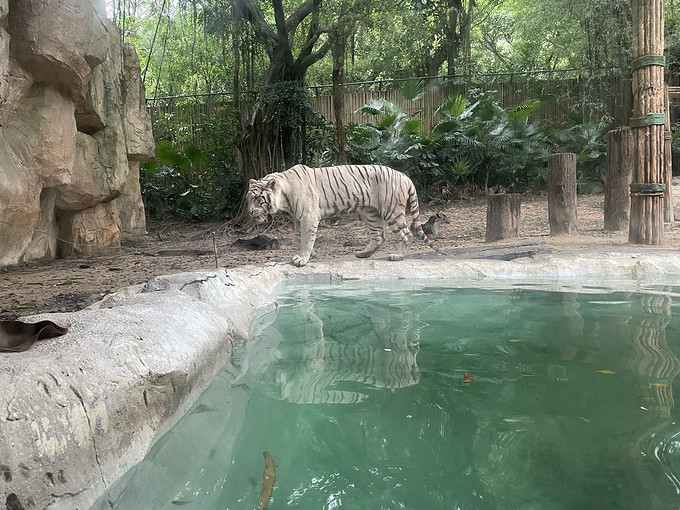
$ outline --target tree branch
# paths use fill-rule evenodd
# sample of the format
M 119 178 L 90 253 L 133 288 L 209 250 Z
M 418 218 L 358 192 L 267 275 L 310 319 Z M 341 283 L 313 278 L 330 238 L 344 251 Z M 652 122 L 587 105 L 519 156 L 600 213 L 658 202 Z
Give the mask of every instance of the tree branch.
M 331 32 L 329 27 L 321 27 L 313 33 L 310 33 L 307 40 L 305 44 L 301 49 L 298 56 L 297 61 L 300 62 L 312 55 L 315 44 L 317 43 L 319 38 L 322 34 Z
M 259 31 L 264 35 L 263 39 L 266 50 L 271 59 L 273 55 L 274 49 L 274 45 L 276 41 L 276 37 L 259 6 L 252 0 L 234 0 L 235 7 L 240 11 L 243 18 L 247 20 Z
M 318 50 L 314 52 L 302 59 L 298 58 L 297 65 L 298 63 L 299 68 L 304 69 L 308 68 L 323 58 L 328 52 L 330 48 L 330 42 L 328 39 Z
M 285 20 L 287 31 L 287 33 L 294 33 L 301 22 L 311 13 L 315 10 L 317 10 L 322 0 L 307 0 L 302 4 Z

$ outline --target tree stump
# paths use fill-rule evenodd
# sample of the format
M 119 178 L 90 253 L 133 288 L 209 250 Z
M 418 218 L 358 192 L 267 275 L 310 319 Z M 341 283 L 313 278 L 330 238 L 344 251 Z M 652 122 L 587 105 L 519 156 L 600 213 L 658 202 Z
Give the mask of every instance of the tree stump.
M 488 194 L 486 229 L 486 243 L 508 238 L 517 237 L 519 229 L 521 205 L 521 194 Z
M 631 131 L 628 127 L 611 131 L 607 134 L 607 156 L 605 178 L 604 225 L 604 229 L 608 231 L 624 231 L 628 230 L 631 203 L 629 187 L 632 181 L 633 163 L 633 136 Z
M 577 204 L 576 169 L 577 155 L 573 153 L 557 153 L 550 155 L 548 162 L 548 203 L 550 231 L 551 235 L 571 234 L 577 231 Z

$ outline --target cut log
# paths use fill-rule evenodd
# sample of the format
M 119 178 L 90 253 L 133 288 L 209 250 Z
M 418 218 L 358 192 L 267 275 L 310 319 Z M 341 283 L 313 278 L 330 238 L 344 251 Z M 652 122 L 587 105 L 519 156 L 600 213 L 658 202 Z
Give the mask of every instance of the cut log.
M 577 214 L 577 204 L 576 169 L 577 155 L 573 153 L 558 153 L 550 155 L 548 163 L 548 203 L 550 231 L 551 235 L 559 235 L 576 233 L 578 221 Z
M 487 209 L 486 233 L 485 242 L 491 242 L 503 239 L 517 237 L 519 229 L 521 208 L 521 194 L 488 194 Z
M 633 136 L 631 130 L 627 127 L 611 131 L 607 134 L 607 156 L 605 178 L 604 225 L 604 229 L 608 231 L 627 231 L 629 226 L 630 206 L 630 185 L 632 181 L 633 161 Z
M 448 259 L 483 259 L 502 260 L 507 261 L 519 258 L 532 258 L 538 255 L 553 253 L 554 249 L 545 242 L 522 242 L 524 243 L 501 245 L 490 245 L 474 247 L 450 249 L 446 250 Z M 435 259 L 440 257 L 439 254 L 431 252 L 422 252 L 408 255 L 408 259 Z

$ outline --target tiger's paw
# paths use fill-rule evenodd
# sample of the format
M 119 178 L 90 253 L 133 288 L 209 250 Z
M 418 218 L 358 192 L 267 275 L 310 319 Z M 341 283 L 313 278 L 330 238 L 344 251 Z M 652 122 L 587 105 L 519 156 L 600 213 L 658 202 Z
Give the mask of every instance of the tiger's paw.
M 367 258 L 371 256 L 374 252 L 375 251 L 364 250 L 360 250 L 354 252 L 355 257 L 360 258 Z
M 299 255 L 295 255 L 292 260 L 292 264 L 298 267 L 301 267 L 307 264 L 309 257 L 305 258 Z
M 404 260 L 405 256 L 405 255 L 394 253 L 388 255 L 388 260 L 393 261 L 400 261 Z

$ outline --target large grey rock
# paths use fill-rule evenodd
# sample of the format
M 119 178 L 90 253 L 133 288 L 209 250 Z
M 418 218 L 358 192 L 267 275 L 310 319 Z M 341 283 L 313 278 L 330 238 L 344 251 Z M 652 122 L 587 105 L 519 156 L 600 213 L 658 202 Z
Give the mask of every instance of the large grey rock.
M 0 17 L 0 108 L 6 102 L 9 91 L 9 35 L 4 27 L 4 20 Z
M 33 74 L 37 81 L 66 84 L 68 88 L 74 91 L 81 89 L 92 69 L 104 61 L 106 54 L 106 34 L 110 29 L 98 15 L 96 7 L 88 0 L 22 0 L 11 2 L 9 33 L 12 39 L 13 52 L 23 67 Z
M 145 213 L 143 204 L 139 199 L 141 192 L 139 177 L 140 161 L 129 160 L 129 168 L 128 177 L 123 195 L 116 201 L 119 205 L 119 213 L 121 229 L 122 234 L 131 236 L 144 235 L 146 232 L 146 226 Z
M 0 0 L 0 109 L 5 102 L 6 102 L 9 89 L 9 35 L 7 31 L 8 13 L 9 11 L 8 0 Z
M 124 127 L 126 135 L 128 159 L 132 161 L 145 162 L 150 161 L 155 148 L 150 117 L 145 106 L 145 89 L 141 77 L 141 70 L 138 56 L 133 45 L 126 43 L 123 47 L 123 60 L 125 81 L 123 85 L 124 109 Z
M 135 235 L 145 233 L 145 218 L 139 183 L 139 164 L 153 158 L 154 145 L 137 55 L 131 45 L 122 45 L 118 28 L 105 18 L 106 2 L 101 0 L 0 0 L 0 171 L 0 267 L 73 253 L 97 254 L 120 246 L 121 231 Z

